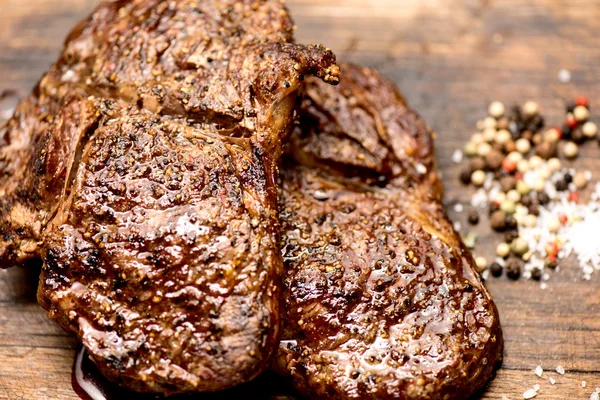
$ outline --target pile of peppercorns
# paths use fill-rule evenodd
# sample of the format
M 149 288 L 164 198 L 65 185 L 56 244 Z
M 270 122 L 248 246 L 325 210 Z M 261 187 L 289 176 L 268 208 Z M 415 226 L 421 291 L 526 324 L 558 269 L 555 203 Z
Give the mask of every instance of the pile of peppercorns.
M 463 153 L 468 159 L 467 165 L 460 174 L 460 180 L 466 185 L 472 185 L 479 188 L 472 199 L 473 210 L 468 214 L 468 222 L 475 225 L 480 221 L 475 209 L 484 207 L 488 209 L 491 228 L 502 235 L 504 240 L 496 248 L 497 260 L 488 267 L 486 258 L 476 257 L 476 264 L 480 271 L 499 278 L 505 270 L 508 278 L 516 280 L 523 276 L 536 280 L 548 280 L 546 269 L 556 269 L 559 252 L 567 240 L 559 234 L 560 228 L 572 222 L 567 215 L 554 215 L 549 211 L 553 202 L 567 201 L 577 203 L 579 199 L 579 191 L 585 188 L 591 179 L 591 173 L 564 168 L 561 159 L 575 159 L 578 154 L 578 146 L 586 141 L 596 139 L 598 131 L 597 124 L 588 120 L 590 115 L 588 98 L 579 97 L 566 107 L 566 116 L 562 127 L 545 128 L 545 122 L 537 103 L 530 101 L 521 106 L 516 106 L 507 111 L 501 102 L 493 102 L 489 107 L 487 117 L 477 123 L 478 131 L 472 135 L 462 152 L 453 156 L 454 162 L 461 162 Z M 542 252 L 543 262 L 538 258 L 539 249 L 534 248 L 539 240 L 547 241 Z M 549 234 L 540 233 L 540 229 L 547 230 Z

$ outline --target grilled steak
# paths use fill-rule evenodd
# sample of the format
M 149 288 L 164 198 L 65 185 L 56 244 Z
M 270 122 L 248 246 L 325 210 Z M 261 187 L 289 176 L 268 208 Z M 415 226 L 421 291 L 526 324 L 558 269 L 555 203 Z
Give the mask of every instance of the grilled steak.
M 193 391 L 217 391 L 249 380 L 264 369 L 279 340 L 282 259 L 278 246 L 276 184 L 281 145 L 291 128 L 296 101 L 306 73 L 316 75 L 331 83 L 337 83 L 339 70 L 332 52 L 319 46 L 302 46 L 291 43 L 292 22 L 279 0 L 135 0 L 104 3 L 68 37 L 63 54 L 27 100 L 23 101 L 0 136 L 0 261 L 4 267 L 35 256 L 44 260 L 38 295 L 39 302 L 61 327 L 76 332 L 103 375 L 134 390 L 169 394 Z
M 284 291 L 286 316 L 283 336 L 274 369 L 292 376 L 300 392 L 317 399 L 465 399 L 486 384 L 502 356 L 502 338 L 497 311 L 473 266 L 473 260 L 455 232 L 442 207 L 442 187 L 434 165 L 432 134 L 422 119 L 409 109 L 393 84 L 369 69 L 344 64 L 342 85 L 334 89 L 310 79 L 300 125 L 290 139 L 290 152 L 295 160 L 287 163 L 282 170 L 281 218 L 285 267 Z

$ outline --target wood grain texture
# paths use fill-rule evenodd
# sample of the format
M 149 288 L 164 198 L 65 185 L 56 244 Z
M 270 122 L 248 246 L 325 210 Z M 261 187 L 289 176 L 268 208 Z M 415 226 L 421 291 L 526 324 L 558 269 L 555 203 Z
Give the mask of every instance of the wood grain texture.
M 448 201 L 468 202 L 470 193 L 457 182 L 459 167 L 450 161 L 450 156 L 473 132 L 475 122 L 484 115 L 488 102 L 496 98 L 508 104 L 529 99 L 539 101 L 549 121 L 561 122 L 565 100 L 580 94 L 589 96 L 593 107 L 600 104 L 600 1 L 589 0 L 287 0 L 298 26 L 297 37 L 301 42 L 327 44 L 343 59 L 377 68 L 398 83 L 413 107 L 418 110 L 439 134 L 437 145 L 439 165 L 444 175 Z M 536 399 L 587 399 L 600 381 L 600 274 L 595 274 L 590 282 L 582 281 L 576 261 L 570 260 L 553 274 L 546 290 L 541 290 L 538 283 L 527 281 L 512 282 L 503 278 L 489 280 L 488 285 L 499 308 L 506 341 L 505 363 L 496 377 L 481 399 L 521 399 L 523 392 L 538 382 L 542 387 Z M 69 383 L 75 340 L 48 321 L 35 301 L 36 270 L 12 269 L 0 272 L 0 399 L 77 399 Z M 0 0 L 0 90 L 11 89 L 24 97 L 54 60 L 70 27 L 87 14 L 98 1 L 92 0 Z M 576 164 L 594 171 L 596 180 L 600 175 L 600 152 L 595 144 L 587 144 Z M 481 234 L 476 253 L 491 257 L 499 238 L 487 231 L 484 220 L 477 229 Z M 572 83 L 561 84 L 556 75 L 562 67 L 572 73 Z M 540 364 L 548 371 L 540 379 L 531 371 Z M 560 364 L 568 371 L 563 377 L 552 371 Z M 548 377 L 554 377 L 559 383 L 551 386 Z M 581 387 L 581 380 L 587 381 L 587 388 Z

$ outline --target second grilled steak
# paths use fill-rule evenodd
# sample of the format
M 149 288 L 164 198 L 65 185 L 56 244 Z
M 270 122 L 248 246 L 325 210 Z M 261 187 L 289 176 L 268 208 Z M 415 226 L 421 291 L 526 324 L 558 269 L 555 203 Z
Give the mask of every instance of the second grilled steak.
M 496 308 L 474 269 L 473 259 L 460 240 L 442 209 L 442 188 L 433 163 L 432 134 L 423 121 L 409 109 L 393 84 L 369 69 L 344 64 L 342 85 L 331 89 L 314 80 L 309 83 L 301 124 L 291 137 L 290 152 L 296 161 L 290 161 L 283 167 L 281 210 L 285 275 L 286 326 L 276 362 L 276 370 L 291 375 L 300 392 L 317 399 L 464 399 L 482 387 L 490 378 L 502 355 L 502 337 Z

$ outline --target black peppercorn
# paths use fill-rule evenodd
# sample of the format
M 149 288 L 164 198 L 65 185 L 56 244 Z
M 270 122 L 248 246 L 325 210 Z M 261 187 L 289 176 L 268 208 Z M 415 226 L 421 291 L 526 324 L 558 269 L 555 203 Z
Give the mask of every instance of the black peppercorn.
M 573 182 L 573 176 L 571 174 L 567 173 L 565 173 L 563 177 L 564 181 L 568 184 L 571 184 L 569 183 Z
M 536 281 L 540 281 L 542 276 L 542 272 L 541 269 L 537 268 L 534 268 L 531 272 L 531 278 Z
M 491 274 L 495 277 L 499 277 L 502 275 L 503 269 L 503 268 L 499 263 L 495 262 L 491 264 L 490 269 Z
M 508 229 L 516 229 L 518 225 L 516 219 L 511 215 L 507 215 L 506 218 L 505 224 Z
M 557 191 L 566 191 L 568 188 L 568 184 L 564 179 L 560 179 L 555 183 L 555 187 Z
M 460 174 L 460 180 L 463 184 L 467 185 L 470 183 L 471 179 L 471 173 L 467 170 L 463 170 Z
M 586 139 L 586 137 L 583 131 L 582 127 L 578 126 L 572 130 L 571 135 L 571 140 L 576 143 L 579 144 L 583 143 Z
M 513 229 L 511 230 L 509 230 L 504 233 L 504 238 L 505 242 L 510 244 L 511 242 L 519 236 L 518 231 L 519 230 Z
M 545 205 L 549 203 L 550 202 L 550 198 L 549 197 L 545 192 L 542 192 L 538 194 L 538 201 L 540 205 Z
M 468 222 L 472 225 L 477 225 L 479 222 L 479 216 L 476 210 L 470 210 L 468 216 Z
M 561 130 L 562 131 L 562 135 L 561 137 L 562 139 L 567 140 L 571 139 L 572 129 L 572 128 L 567 125 L 564 125 Z
M 532 204 L 532 201 L 530 196 L 528 195 L 523 195 L 520 201 L 523 206 L 528 207 Z
M 506 266 L 506 271 L 507 277 L 513 280 L 517 280 L 520 278 L 521 274 L 521 270 L 522 268 L 521 263 L 518 259 L 514 258 L 512 258 L 507 261 Z
M 530 214 L 532 214 L 536 216 L 539 216 L 539 212 L 540 213 L 538 205 L 534 204 L 528 208 Z

